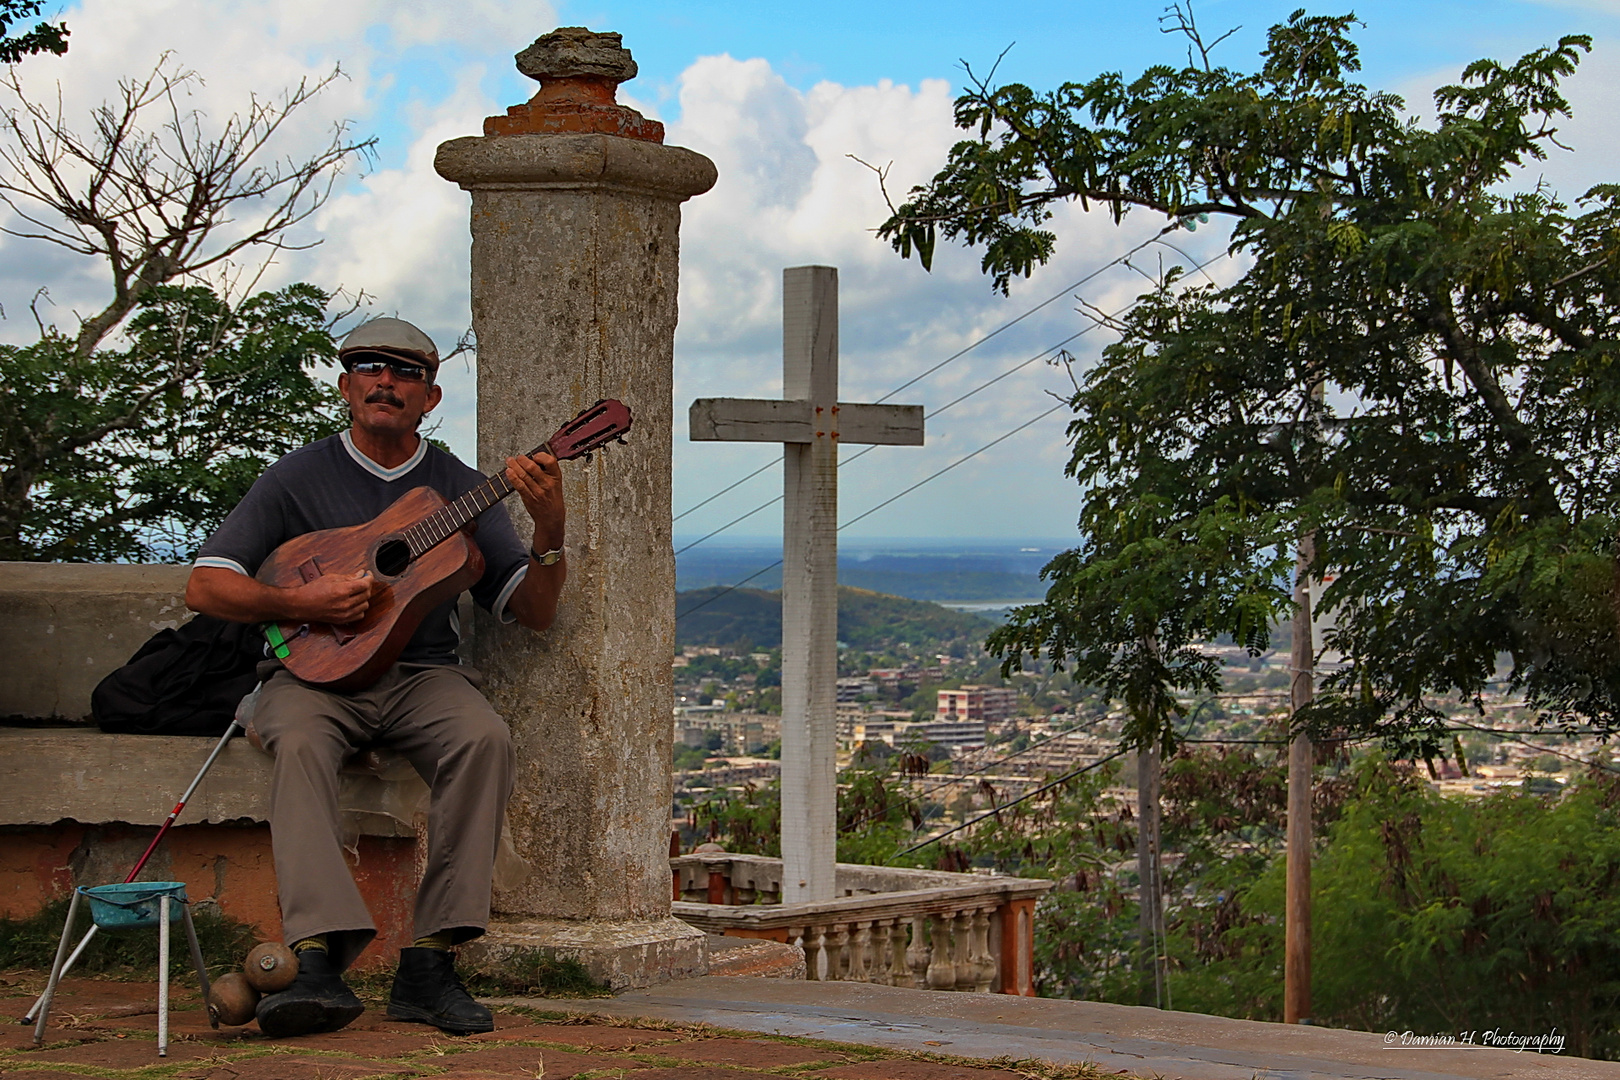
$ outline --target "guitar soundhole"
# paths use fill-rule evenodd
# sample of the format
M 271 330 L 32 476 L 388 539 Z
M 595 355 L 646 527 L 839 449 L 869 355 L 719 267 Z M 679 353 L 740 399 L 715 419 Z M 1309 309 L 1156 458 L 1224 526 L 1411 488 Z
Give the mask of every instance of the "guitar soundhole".
M 410 563 L 410 552 L 408 544 L 402 539 L 396 537 L 384 541 L 376 548 L 375 561 L 378 572 L 384 576 L 395 577 L 404 573 Z

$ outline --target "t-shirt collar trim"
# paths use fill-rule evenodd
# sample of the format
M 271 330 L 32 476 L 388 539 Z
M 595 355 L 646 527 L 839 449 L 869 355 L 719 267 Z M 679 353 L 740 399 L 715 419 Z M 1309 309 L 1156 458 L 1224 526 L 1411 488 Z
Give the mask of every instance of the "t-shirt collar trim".
M 368 457 L 355 446 L 348 430 L 340 432 L 341 441 L 348 453 L 355 462 L 372 474 L 386 481 L 397 480 L 412 471 L 424 459 L 428 446 L 426 439 L 419 437 L 417 450 L 409 459 L 400 465 L 391 469 L 382 466 Z

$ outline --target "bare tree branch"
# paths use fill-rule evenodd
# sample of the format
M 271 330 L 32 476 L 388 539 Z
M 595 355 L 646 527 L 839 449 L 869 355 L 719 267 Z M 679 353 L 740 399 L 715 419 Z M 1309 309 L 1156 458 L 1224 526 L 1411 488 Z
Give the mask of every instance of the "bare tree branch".
M 288 232 L 322 206 L 346 163 L 369 153 L 376 140 L 352 140 L 346 124 L 334 124 L 326 143 L 307 157 L 272 157 L 271 144 L 297 112 L 343 74 L 339 68 L 317 80 L 303 80 L 272 101 L 253 96 L 243 112 L 230 116 L 214 134 L 204 129 L 204 116 L 181 100 L 199 76 L 176 66 L 166 54 L 145 78 L 121 81 L 117 96 L 92 112 L 90 135 L 81 137 L 64 118 L 60 92 L 51 106 L 28 97 L 14 69 L 0 77 L 0 91 L 8 91 L 16 104 L 0 112 L 0 198 L 17 216 L 4 230 L 12 235 L 54 243 L 76 253 L 106 259 L 113 297 L 101 311 L 81 320 L 74 355 L 87 358 L 153 288 L 173 280 L 220 269 L 249 249 L 263 250 L 266 261 L 275 251 L 312 246 L 288 240 Z

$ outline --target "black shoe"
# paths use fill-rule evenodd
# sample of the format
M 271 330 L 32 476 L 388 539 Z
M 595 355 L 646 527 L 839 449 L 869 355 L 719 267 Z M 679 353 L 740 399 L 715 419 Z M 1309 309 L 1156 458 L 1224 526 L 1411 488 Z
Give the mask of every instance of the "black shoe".
M 277 1038 L 338 1030 L 355 1020 L 364 1010 L 364 1005 L 345 984 L 327 953 L 320 950 L 306 950 L 298 954 L 299 970 L 294 982 L 285 990 L 265 996 L 257 1005 L 256 1016 L 261 1031 L 268 1037 Z
M 456 974 L 453 954 L 447 951 L 416 947 L 402 948 L 399 967 L 392 987 L 387 1015 L 393 1018 L 430 1024 L 449 1034 L 463 1035 L 493 1031 L 494 1025 L 491 1011 L 473 999 Z

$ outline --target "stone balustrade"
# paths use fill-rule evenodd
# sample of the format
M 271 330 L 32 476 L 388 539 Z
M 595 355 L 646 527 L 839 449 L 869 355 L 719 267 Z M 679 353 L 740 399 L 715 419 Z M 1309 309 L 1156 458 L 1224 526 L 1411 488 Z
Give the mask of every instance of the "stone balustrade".
M 716 852 L 673 857 L 674 915 L 709 933 L 769 939 L 797 945 L 804 950 L 809 979 L 867 982 L 904 987 L 963 992 L 994 992 L 1033 996 L 1033 917 L 1036 900 L 1053 886 L 1052 881 L 850 864 L 837 864 L 838 899 L 816 903 L 782 904 L 781 859 Z

